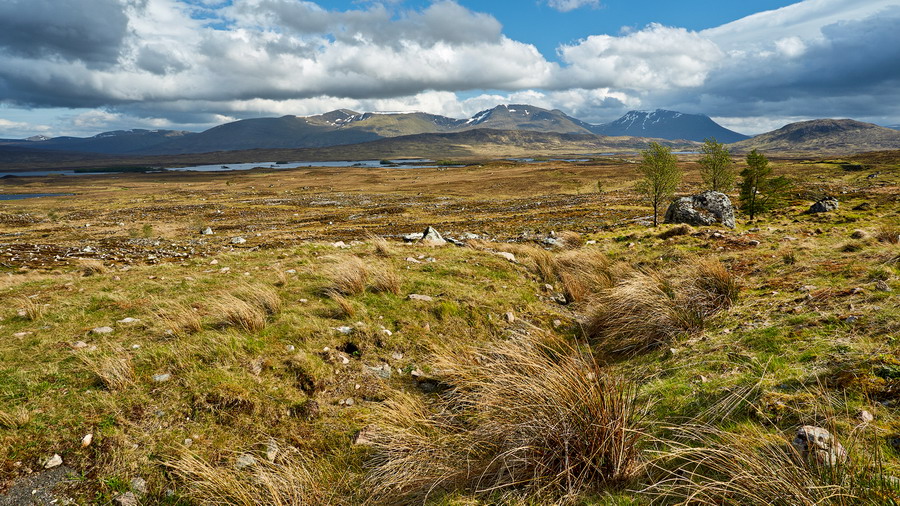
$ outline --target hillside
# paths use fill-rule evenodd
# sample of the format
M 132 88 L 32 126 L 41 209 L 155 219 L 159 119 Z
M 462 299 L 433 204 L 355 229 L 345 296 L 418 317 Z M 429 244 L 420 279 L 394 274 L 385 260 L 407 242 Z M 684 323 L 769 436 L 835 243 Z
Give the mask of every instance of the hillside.
M 683 139 L 701 142 L 708 138 L 714 138 L 721 143 L 731 143 L 740 141 L 748 138 L 748 136 L 727 129 L 716 123 L 707 116 L 696 114 L 685 114 L 680 112 L 658 109 L 654 111 L 631 111 L 617 120 L 610 123 L 593 126 L 589 129 L 594 133 L 609 136 L 623 136 L 646 137 L 669 139 Z
M 731 145 L 734 150 L 740 152 L 755 149 L 772 152 L 797 153 L 843 154 L 896 149 L 900 149 L 900 132 L 873 124 L 847 119 L 820 119 L 789 124 L 781 128 Z
M 37 136 L 22 140 L 14 140 L 8 139 L 0 140 L 0 146 L 12 146 L 40 150 L 99 153 L 104 154 L 123 154 L 150 150 L 157 146 L 163 145 L 196 136 L 193 132 L 170 130 L 156 130 L 135 129 L 104 132 L 88 138 L 70 137 L 61 137 L 49 138 L 42 136 Z

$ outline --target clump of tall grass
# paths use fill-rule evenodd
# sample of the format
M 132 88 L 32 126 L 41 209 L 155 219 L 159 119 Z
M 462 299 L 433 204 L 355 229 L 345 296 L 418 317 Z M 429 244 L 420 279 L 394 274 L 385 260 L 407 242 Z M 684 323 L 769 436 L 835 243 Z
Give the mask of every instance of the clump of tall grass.
M 162 323 L 168 334 L 177 337 L 181 337 L 202 331 L 202 323 L 198 313 L 192 306 L 172 304 L 161 308 L 156 311 L 156 315 Z
M 368 238 L 372 244 L 374 248 L 374 253 L 379 256 L 386 257 L 391 257 L 394 253 L 394 249 L 388 240 L 382 237 L 373 235 Z
M 355 256 L 351 256 L 332 266 L 328 271 L 327 275 L 332 283 L 330 289 L 344 295 L 354 295 L 359 294 L 365 291 L 369 277 L 369 269 L 363 260 Z
M 682 224 L 669 228 L 658 234 L 659 239 L 667 239 L 678 236 L 688 235 L 694 232 L 694 228 L 689 225 L 685 224 Z
M 266 324 L 266 311 L 260 306 L 256 305 L 230 294 L 227 294 L 220 297 L 212 304 L 214 313 L 220 315 L 222 325 L 229 325 L 237 327 L 249 332 L 258 332 L 265 328 Z
M 334 290 L 326 290 L 325 295 L 333 301 L 334 301 L 338 308 L 338 312 L 335 316 L 339 318 L 353 318 L 357 313 L 357 308 L 351 300 Z
M 98 260 L 94 259 L 79 259 L 78 261 L 79 269 L 83 276 L 90 276 L 105 273 L 106 269 L 102 262 Z
M 178 456 L 165 463 L 186 486 L 187 497 L 204 504 L 259 506 L 349 504 L 348 491 L 339 486 L 346 471 L 341 471 L 337 463 L 331 463 L 323 459 L 312 459 L 292 453 L 279 455 L 275 462 L 271 462 L 262 455 L 253 455 L 253 463 L 240 470 L 232 462 L 238 458 L 236 454 L 220 464 L 207 461 L 192 452 L 184 451 Z
M 282 302 L 281 298 L 275 290 L 267 286 L 246 284 L 238 289 L 238 297 L 249 303 L 257 306 L 263 310 L 267 315 L 274 315 L 280 312 L 282 307 Z
M 675 439 L 662 443 L 665 448 L 649 464 L 653 484 L 642 492 L 661 503 L 716 505 L 770 504 L 805 505 L 896 504 L 900 497 L 900 488 L 895 480 L 884 473 L 878 443 L 848 445 L 856 457 L 829 465 L 803 460 L 797 450 L 787 443 L 787 437 L 770 434 L 759 428 L 750 434 L 737 434 L 706 425 L 684 425 L 674 429 Z
M 573 502 L 584 492 L 619 486 L 631 478 L 638 466 L 643 408 L 636 399 L 634 385 L 601 367 L 590 357 L 561 339 L 534 332 L 483 347 L 438 353 L 433 363 L 441 381 L 453 387 L 448 395 L 429 403 L 419 396 L 404 394 L 396 396 L 377 411 L 366 435 L 372 447 L 371 471 L 367 480 L 377 497 L 408 502 L 423 502 L 433 490 L 472 490 L 479 494 L 508 490 L 538 500 Z
M 130 355 L 123 351 L 110 354 L 94 355 L 84 355 L 80 356 L 82 362 L 90 371 L 94 373 L 104 387 L 111 391 L 119 391 L 124 390 L 133 384 L 135 379 L 134 369 Z
M 389 265 L 382 265 L 375 268 L 372 273 L 371 287 L 372 291 L 379 293 L 387 293 L 399 295 L 401 290 L 402 278 L 396 269 Z
M 556 274 L 559 280 L 564 294 L 568 302 L 583 302 L 593 295 L 613 285 L 614 276 L 611 263 L 605 253 L 597 249 L 584 249 L 582 250 L 564 252 L 556 256 L 555 260 Z
M 706 320 L 717 313 L 728 308 L 737 301 L 740 287 L 736 278 L 718 262 L 701 261 L 693 270 L 692 277 L 678 289 L 672 279 L 655 272 L 636 272 L 620 281 L 594 298 L 588 314 L 585 332 L 601 352 L 610 356 L 639 354 L 668 344 L 681 336 L 695 334 L 703 330 Z
M 580 233 L 573 231 L 565 230 L 560 232 L 556 233 L 555 238 L 560 247 L 567 249 L 573 249 L 580 248 L 585 243 Z
M 43 317 L 44 307 L 33 299 L 22 295 L 19 299 L 19 301 L 22 307 L 22 315 L 26 320 L 35 321 L 39 320 Z
M 892 244 L 896 244 L 900 243 L 900 225 L 896 222 L 890 223 L 884 222 L 877 228 L 875 237 L 876 237 L 878 241 Z

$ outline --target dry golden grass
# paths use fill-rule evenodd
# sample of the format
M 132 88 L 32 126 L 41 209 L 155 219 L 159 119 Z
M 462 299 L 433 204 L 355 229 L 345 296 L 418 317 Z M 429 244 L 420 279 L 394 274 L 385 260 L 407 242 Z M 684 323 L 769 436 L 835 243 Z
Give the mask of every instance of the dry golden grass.
M 694 232 L 694 228 L 689 225 L 685 224 L 674 226 L 658 234 L 659 239 L 667 239 L 673 237 L 679 236 L 688 235 Z
M 324 459 L 313 460 L 293 454 L 279 456 L 276 462 L 270 462 L 262 455 L 253 455 L 256 463 L 244 469 L 237 469 L 234 464 L 238 454 L 230 455 L 227 463 L 213 464 L 190 452 L 185 451 L 165 464 L 186 484 L 189 497 L 203 504 L 252 506 L 280 506 L 350 504 L 348 490 L 339 488 L 340 478 L 344 471 L 340 471 L 336 463 L 330 463 Z
M 698 299 L 706 307 L 709 314 L 713 314 L 731 307 L 738 302 L 741 286 L 740 280 L 727 269 L 720 261 L 713 259 L 699 261 L 693 271 L 691 284 L 694 292 L 690 296 Z
M 266 324 L 266 312 L 264 308 L 260 306 L 246 301 L 232 295 L 223 295 L 216 300 L 212 305 L 212 310 L 220 319 L 221 324 L 234 326 L 242 329 L 248 332 L 258 332 L 265 328 Z
M 404 503 L 423 502 L 433 490 L 470 490 L 480 494 L 511 489 L 538 501 L 575 502 L 583 492 L 621 485 L 632 477 L 639 463 L 640 420 L 643 412 L 635 400 L 635 387 L 602 367 L 561 338 L 547 336 L 534 329 L 530 335 L 520 334 L 508 340 L 480 348 L 466 348 L 456 352 L 441 351 L 433 360 L 440 379 L 453 387 L 452 394 L 429 406 L 422 398 L 408 394 L 398 395 L 377 411 L 366 435 L 373 448 L 372 471 L 367 480 L 377 497 Z
M 372 244 L 374 248 L 374 253 L 379 256 L 386 257 L 391 257 L 394 253 L 394 249 L 390 242 L 382 237 L 373 235 L 369 237 L 369 240 Z
M 198 313 L 192 306 L 171 304 L 157 310 L 156 313 L 157 317 L 162 323 L 168 334 L 179 337 L 202 331 L 202 323 Z
M 560 232 L 556 233 L 555 237 L 561 247 L 565 249 L 573 249 L 580 248 L 585 243 L 580 233 L 573 231 L 565 230 Z
M 758 427 L 753 434 L 737 434 L 706 425 L 684 425 L 672 429 L 679 439 L 662 442 L 664 449 L 651 463 L 653 484 L 643 491 L 659 503 L 712 505 L 735 504 L 836 505 L 867 504 L 896 504 L 900 499 L 900 487 L 884 473 L 877 443 L 871 443 L 864 448 L 842 441 L 857 458 L 831 466 L 802 461 L 799 454 L 786 440 L 791 436 L 777 437 Z
M 91 355 L 81 355 L 80 359 L 88 369 L 96 375 L 105 388 L 111 391 L 121 391 L 133 385 L 135 378 L 134 369 L 130 355 L 123 351 L 119 351 L 113 354 Z
M 605 253 L 598 249 L 593 248 L 561 253 L 555 257 L 556 271 L 564 294 L 568 302 L 583 302 L 593 295 L 611 286 L 614 282 L 614 276 L 611 269 L 611 264 Z
M 334 290 L 327 290 L 325 293 L 327 297 L 334 301 L 338 307 L 338 311 L 337 318 L 353 318 L 357 313 L 357 308 L 351 300 L 345 297 L 340 293 Z
M 369 269 L 363 260 L 355 256 L 351 256 L 332 266 L 328 272 L 328 276 L 332 283 L 330 289 L 344 295 L 356 295 L 364 292 L 366 288 L 369 276 Z
M 886 222 L 880 224 L 876 231 L 875 237 L 881 242 L 886 242 L 892 244 L 896 244 L 900 243 L 900 225 L 895 222 L 890 223 Z
M 387 265 L 379 265 L 372 273 L 371 287 L 373 291 L 380 293 L 387 293 L 399 295 L 401 290 L 402 279 L 398 271 L 391 266 Z
M 89 276 L 106 273 L 106 269 L 102 262 L 98 260 L 94 259 L 79 259 L 78 263 L 79 269 L 83 276 Z
M 40 304 L 30 297 L 22 296 L 19 300 L 21 307 L 24 312 L 24 318 L 31 321 L 35 321 L 40 320 L 43 316 L 44 307 Z
M 259 307 L 269 315 L 274 315 L 280 313 L 282 306 L 282 302 L 281 298 L 275 290 L 269 287 L 261 285 L 252 285 L 248 284 L 240 287 L 237 292 L 239 297 L 249 303 Z
M 31 421 L 31 414 L 25 407 L 19 406 L 14 411 L 8 412 L 0 410 L 0 428 L 7 429 L 17 429 L 25 426 Z

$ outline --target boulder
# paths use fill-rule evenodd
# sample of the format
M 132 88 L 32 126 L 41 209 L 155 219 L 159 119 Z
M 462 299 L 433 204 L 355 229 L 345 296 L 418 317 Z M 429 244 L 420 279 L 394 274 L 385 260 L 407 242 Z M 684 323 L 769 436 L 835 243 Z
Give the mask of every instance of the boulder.
M 421 241 L 427 243 L 436 245 L 440 245 L 447 244 L 445 240 L 437 230 L 430 226 L 424 230 Z
M 832 436 L 828 430 L 820 427 L 806 425 L 799 428 L 792 442 L 792 446 L 796 449 L 804 461 L 811 462 L 820 465 L 831 465 L 846 461 L 847 457 L 847 453 L 843 446 Z
M 718 222 L 729 228 L 735 228 L 734 210 L 730 200 L 724 193 L 712 191 L 706 191 L 699 194 L 677 199 L 668 208 L 664 219 L 664 223 L 684 223 L 697 226 L 708 226 Z
M 839 203 L 837 199 L 833 197 L 826 197 L 816 202 L 809 208 L 808 213 L 820 213 L 833 211 L 838 209 Z

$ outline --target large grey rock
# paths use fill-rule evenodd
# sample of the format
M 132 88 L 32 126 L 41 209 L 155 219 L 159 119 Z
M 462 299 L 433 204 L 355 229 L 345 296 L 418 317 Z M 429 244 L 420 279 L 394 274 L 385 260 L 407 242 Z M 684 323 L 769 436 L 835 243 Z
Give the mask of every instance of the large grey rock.
M 734 210 L 730 200 L 724 193 L 712 191 L 706 191 L 699 194 L 687 197 L 682 197 L 674 201 L 668 208 L 664 219 L 664 223 L 684 223 L 697 226 L 708 226 L 718 222 L 729 228 L 735 228 Z
M 834 211 L 839 208 L 839 203 L 837 199 L 833 197 L 826 197 L 816 202 L 809 208 L 808 213 L 820 213 Z
M 446 244 L 446 242 L 439 232 L 435 229 L 429 225 L 423 233 L 422 242 L 437 245 L 441 245 Z
M 843 446 L 832 436 L 828 430 L 820 427 L 806 425 L 798 428 L 795 437 L 792 441 L 792 445 L 804 460 L 813 463 L 820 465 L 831 465 L 844 462 L 847 458 L 847 453 Z

